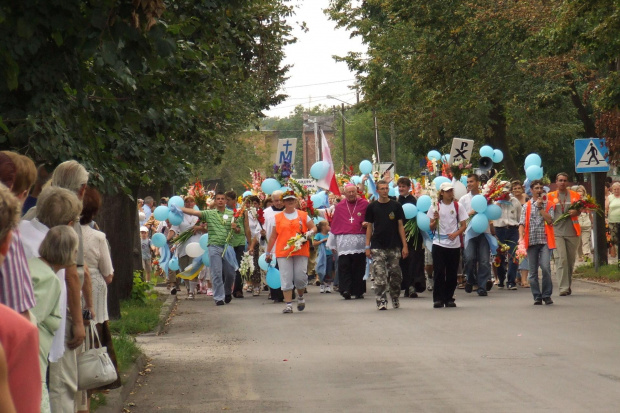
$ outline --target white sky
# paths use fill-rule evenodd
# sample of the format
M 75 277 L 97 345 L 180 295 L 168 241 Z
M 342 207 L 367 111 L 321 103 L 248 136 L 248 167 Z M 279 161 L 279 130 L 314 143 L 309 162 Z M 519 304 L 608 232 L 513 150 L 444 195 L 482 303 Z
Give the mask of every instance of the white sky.
M 346 87 L 354 85 L 354 75 L 344 62 L 337 63 L 332 57 L 333 55 L 344 56 L 351 51 L 364 52 L 366 48 L 362 45 L 360 37 L 349 38 L 349 33 L 343 29 L 335 29 L 336 24 L 323 13 L 323 9 L 327 8 L 330 0 L 296 0 L 295 16 L 289 19 L 293 28 L 293 36 L 297 37 L 297 42 L 287 46 L 285 50 L 286 56 L 283 63 L 292 65 L 288 73 L 289 78 L 281 92 L 288 94 L 288 98 L 279 105 L 263 112 L 269 117 L 287 117 L 297 105 L 301 104 L 306 107 L 321 104 L 330 106 L 335 105 L 340 105 L 340 101 L 326 98 L 330 95 L 351 103 L 355 103 L 355 93 Z M 296 22 L 305 21 L 309 30 L 305 34 Z

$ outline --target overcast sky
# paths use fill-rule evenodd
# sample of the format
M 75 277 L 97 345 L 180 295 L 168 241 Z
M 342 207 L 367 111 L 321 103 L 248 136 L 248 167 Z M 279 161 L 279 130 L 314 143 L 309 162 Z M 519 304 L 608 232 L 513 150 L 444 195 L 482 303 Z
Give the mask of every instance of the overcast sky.
M 355 103 L 355 93 L 347 88 L 354 84 L 354 76 L 345 63 L 337 63 L 332 57 L 333 55 L 344 56 L 350 51 L 363 52 L 365 49 L 359 37 L 349 38 L 349 33 L 342 29 L 335 29 L 335 22 L 329 20 L 322 10 L 329 6 L 329 0 L 296 0 L 296 15 L 290 18 L 293 29 L 293 35 L 297 38 L 297 42 L 285 48 L 286 56 L 283 64 L 293 65 L 288 74 L 289 78 L 281 92 L 288 94 L 288 98 L 279 105 L 263 113 L 269 116 L 287 117 L 297 105 L 301 104 L 306 107 L 320 104 L 331 105 L 340 105 L 340 101 L 326 98 L 330 95 L 351 103 Z M 309 30 L 304 33 L 297 22 L 305 21 Z

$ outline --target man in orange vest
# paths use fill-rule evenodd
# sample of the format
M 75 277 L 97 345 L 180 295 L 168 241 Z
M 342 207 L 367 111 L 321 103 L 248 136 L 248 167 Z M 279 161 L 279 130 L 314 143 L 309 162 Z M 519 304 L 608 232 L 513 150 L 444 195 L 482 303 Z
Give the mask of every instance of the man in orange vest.
M 553 287 L 551 277 L 550 258 L 551 250 L 555 248 L 554 229 L 552 225 L 554 211 L 550 204 L 544 198 L 543 184 L 541 180 L 533 180 L 531 184 L 532 198 L 523 206 L 519 223 L 519 243 L 523 242 L 527 251 L 529 266 L 529 274 L 528 279 L 533 296 L 535 305 L 541 305 L 543 301 L 548 305 L 553 304 L 551 297 Z M 539 285 L 538 270 L 540 266 L 542 274 L 542 294 Z
M 556 249 L 554 253 L 556 268 L 556 276 L 558 280 L 560 292 L 560 296 L 567 296 L 571 294 L 572 275 L 578 248 L 580 243 L 581 230 L 578 219 L 581 211 L 577 210 L 569 210 L 570 205 L 580 199 L 580 195 L 576 192 L 572 191 L 567 188 L 569 178 L 567 173 L 561 172 L 556 175 L 557 191 L 548 193 L 549 207 L 554 208 L 554 216 L 557 217 L 567 212 L 570 214 L 570 218 L 562 221 L 554 225 Z

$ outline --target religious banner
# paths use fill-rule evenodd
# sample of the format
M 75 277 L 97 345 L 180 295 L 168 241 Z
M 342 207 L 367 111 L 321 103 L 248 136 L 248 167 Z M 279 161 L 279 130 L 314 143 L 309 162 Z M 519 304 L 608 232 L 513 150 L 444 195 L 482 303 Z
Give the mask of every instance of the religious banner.
M 455 161 L 462 160 L 464 164 L 471 160 L 471 156 L 473 152 L 474 144 L 474 140 L 463 139 L 459 138 L 453 138 L 450 154 L 450 164 L 454 163 Z
M 292 165 L 295 160 L 295 152 L 296 148 L 297 138 L 293 138 L 289 139 L 279 139 L 274 162 L 277 166 L 287 162 Z

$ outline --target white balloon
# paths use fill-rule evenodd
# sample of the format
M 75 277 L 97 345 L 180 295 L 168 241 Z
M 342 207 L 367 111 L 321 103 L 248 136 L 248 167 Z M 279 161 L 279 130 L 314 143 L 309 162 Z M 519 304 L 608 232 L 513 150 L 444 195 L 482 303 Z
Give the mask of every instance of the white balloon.
M 192 242 L 186 246 L 186 252 L 189 257 L 194 258 L 201 256 L 205 253 L 205 252 L 199 244 L 198 242 Z
M 467 194 L 467 189 L 465 185 L 463 185 L 463 183 L 459 181 L 453 180 L 454 194 L 455 200 L 459 200 L 463 195 Z

